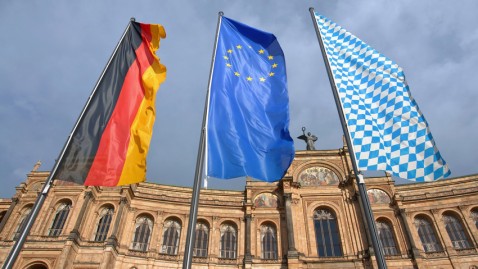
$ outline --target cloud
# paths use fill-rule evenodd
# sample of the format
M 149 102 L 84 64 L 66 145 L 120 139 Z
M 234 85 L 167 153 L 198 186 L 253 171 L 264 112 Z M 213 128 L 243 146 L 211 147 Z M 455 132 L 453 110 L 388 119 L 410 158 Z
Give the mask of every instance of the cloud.
M 2 127 L 0 134 L 0 176 L 5 184 L 0 193 L 0 197 L 12 197 L 15 187 L 25 180 L 25 175 L 39 159 L 44 163 L 39 170 L 50 170 L 98 78 L 130 18 L 135 16 L 138 21 L 164 24 L 168 37 L 162 41 L 158 54 L 168 69 L 168 78 L 159 91 L 157 99 L 157 117 L 148 160 L 148 181 L 184 186 L 192 186 L 195 168 L 199 137 L 217 21 L 217 13 L 222 10 L 228 17 L 275 34 L 282 46 L 286 57 L 289 87 L 291 120 L 290 129 L 292 137 L 300 136 L 302 125 L 320 138 L 317 143 L 318 149 L 336 149 L 342 146 L 342 131 L 317 39 L 308 9 L 310 5 L 395 61 L 404 69 L 412 92 L 429 123 L 440 150 L 455 176 L 476 173 L 478 125 L 475 114 L 478 97 L 477 93 L 478 31 L 477 2 L 469 0 L 457 4 L 451 1 L 308 1 L 265 0 L 261 1 L 192 1 L 181 0 L 177 1 L 85 1 L 69 2 L 43 1 L 3 1 L 0 5 L 0 40 L 2 44 L 0 68 L 0 120 Z M 245 180 L 222 181 L 211 179 L 209 187 L 243 189 Z M 303 141 L 295 140 L 296 149 L 306 149 Z

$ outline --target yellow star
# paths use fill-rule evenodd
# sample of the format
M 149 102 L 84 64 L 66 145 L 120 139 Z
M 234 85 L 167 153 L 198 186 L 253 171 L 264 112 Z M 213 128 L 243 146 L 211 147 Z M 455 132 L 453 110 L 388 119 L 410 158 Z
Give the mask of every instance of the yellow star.
M 242 49 L 242 46 L 241 45 L 237 45 L 236 48 L 238 49 Z
M 230 53 L 234 52 L 230 49 L 226 51 L 229 53 Z
M 260 55 L 261 54 L 264 54 L 264 50 L 262 49 L 258 51 Z
M 227 56 L 223 56 L 224 59 L 227 60 L 230 58 Z
M 268 58 L 270 60 L 272 60 L 274 57 L 271 55 L 269 55 Z
M 270 78 L 271 77 L 275 75 L 275 73 L 271 72 L 269 74 Z
M 238 72 L 234 72 L 234 75 L 238 77 L 240 76 L 240 73 Z
M 225 65 L 228 67 L 232 67 L 232 65 L 228 63 Z
M 247 79 L 248 81 L 252 81 L 254 79 L 252 77 L 248 76 Z
M 272 68 L 276 68 L 278 66 L 275 62 L 272 66 Z
M 265 82 L 266 79 L 262 77 L 260 79 L 261 82 Z

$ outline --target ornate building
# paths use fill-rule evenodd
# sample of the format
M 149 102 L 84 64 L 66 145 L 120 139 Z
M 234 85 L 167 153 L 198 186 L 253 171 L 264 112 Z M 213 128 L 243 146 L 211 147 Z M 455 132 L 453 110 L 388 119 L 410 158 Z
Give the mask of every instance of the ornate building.
M 293 163 L 282 180 L 275 183 L 247 181 L 244 191 L 201 190 L 193 256 L 193 268 L 377 268 L 369 242 L 357 190 L 346 149 L 334 150 L 298 151 Z M 122 268 L 126 269 L 159 268 L 182 268 L 192 190 L 188 188 L 147 183 L 112 188 L 86 187 L 59 181 L 55 181 L 16 263 L 14 268 Z M 428 183 L 398 185 L 388 176 L 367 178 L 368 194 L 376 222 L 379 236 L 389 268 L 478 268 L 478 174 Z M 0 199 L 0 262 L 5 260 L 27 215 L 30 211 L 49 172 L 32 171 L 20 186 L 12 199 Z

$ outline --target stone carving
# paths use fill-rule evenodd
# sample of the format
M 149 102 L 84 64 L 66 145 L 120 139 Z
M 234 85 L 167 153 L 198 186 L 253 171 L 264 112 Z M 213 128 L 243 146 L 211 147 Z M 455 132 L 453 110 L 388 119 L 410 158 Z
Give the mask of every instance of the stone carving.
M 40 168 L 41 164 L 42 164 L 40 160 L 38 161 L 37 161 L 32 170 L 33 172 L 38 170 Z
M 297 138 L 305 141 L 307 146 L 306 147 L 307 150 L 316 150 L 315 147 L 314 143 L 319 139 L 314 135 L 309 132 L 306 135 L 305 132 L 306 128 L 304 127 L 302 127 L 303 135 L 302 135 L 298 137 Z
M 32 184 L 30 188 L 31 190 L 36 192 L 41 190 L 42 186 L 42 183 L 40 182 L 36 182 Z
M 254 206 L 257 208 L 277 208 L 278 206 L 278 199 L 276 195 L 269 193 L 262 193 L 258 195 L 257 195 L 254 200 Z
M 301 187 L 315 186 L 328 185 L 338 185 L 339 179 L 335 173 L 328 168 L 320 167 L 312 167 L 306 169 L 299 174 L 298 179 Z
M 390 198 L 387 193 L 382 190 L 378 189 L 371 189 L 367 191 L 368 199 L 369 197 L 370 204 L 390 204 L 391 201 Z

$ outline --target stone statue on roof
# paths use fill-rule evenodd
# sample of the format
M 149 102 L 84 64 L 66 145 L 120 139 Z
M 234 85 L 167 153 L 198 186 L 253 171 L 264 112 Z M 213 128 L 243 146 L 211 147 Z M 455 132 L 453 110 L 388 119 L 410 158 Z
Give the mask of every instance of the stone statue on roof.
M 314 135 L 309 132 L 306 134 L 305 132 L 306 128 L 304 127 L 302 127 L 303 135 L 302 135 L 298 137 L 297 138 L 305 141 L 307 146 L 306 145 L 306 150 L 316 150 L 315 147 L 314 143 L 318 140 L 317 136 Z

